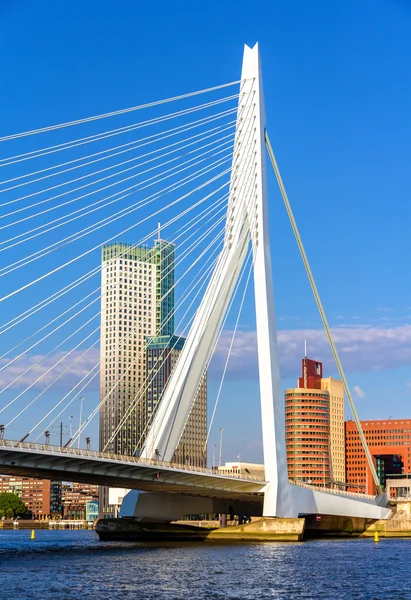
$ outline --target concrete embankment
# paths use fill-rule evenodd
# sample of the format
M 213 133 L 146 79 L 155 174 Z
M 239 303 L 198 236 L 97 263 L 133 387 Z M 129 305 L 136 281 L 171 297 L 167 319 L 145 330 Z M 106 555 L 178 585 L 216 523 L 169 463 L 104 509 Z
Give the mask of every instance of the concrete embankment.
M 140 522 L 131 517 L 117 519 L 100 519 L 96 525 L 96 530 L 101 540 L 125 540 L 145 542 L 189 542 L 210 541 L 214 542 L 243 541 L 255 542 L 266 541 L 287 541 L 294 542 L 303 540 L 304 528 L 304 519 L 274 519 L 262 518 L 247 524 L 222 528 L 202 527 L 190 525 Z
M 47 530 L 52 529 L 75 529 L 80 530 L 87 529 L 91 529 L 95 526 L 85 521 L 58 521 L 40 520 L 42 521 L 34 520 L 25 520 L 21 519 L 16 521 L 10 520 L 0 520 L 0 530 L 36 530 L 43 529 Z
M 305 538 L 344 537 L 374 537 L 376 531 L 380 537 L 393 538 L 411 538 L 411 524 L 410 513 L 403 511 L 396 511 L 389 520 L 373 520 L 361 518 L 343 517 L 324 515 L 319 516 L 311 515 L 306 517 Z
M 335 537 L 351 538 L 356 537 L 374 537 L 376 531 L 381 538 L 411 538 L 411 510 L 399 510 L 394 512 L 391 519 L 378 521 L 361 518 L 345 517 L 322 515 L 309 515 L 304 518 L 292 519 L 258 518 L 249 523 L 241 525 L 232 525 L 220 528 L 216 522 L 199 522 L 195 525 L 182 522 L 168 524 L 162 523 L 151 523 L 141 522 L 132 517 L 117 519 L 102 519 L 97 522 L 96 531 L 102 540 L 128 540 L 146 542 L 196 542 L 200 541 L 221 542 L 301 541 L 305 539 Z

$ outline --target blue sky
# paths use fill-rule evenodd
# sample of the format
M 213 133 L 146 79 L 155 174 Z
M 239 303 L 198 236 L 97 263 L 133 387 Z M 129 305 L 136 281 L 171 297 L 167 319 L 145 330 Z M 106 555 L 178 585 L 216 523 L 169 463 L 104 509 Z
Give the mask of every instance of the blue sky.
M 409 256 L 410 180 L 411 9 L 407 0 L 372 0 L 268 2 L 211 2 L 201 6 L 191 2 L 138 3 L 124 0 L 52 1 L 2 1 L 0 7 L 1 135 L 85 117 L 238 79 L 243 45 L 259 42 L 262 59 L 268 129 L 326 310 L 344 360 L 352 387 L 357 389 L 359 415 L 366 418 L 409 417 L 411 373 L 411 298 L 408 271 Z M 273 265 L 284 387 L 292 385 L 299 373 L 304 338 L 311 356 L 324 360 L 326 373 L 336 373 L 320 333 L 321 325 L 272 173 L 269 180 Z M 257 385 L 255 377 L 252 303 L 248 305 L 242 324 L 243 363 L 233 363 L 215 426 L 225 428 L 225 458 L 258 459 L 259 423 Z M 237 441 L 250 439 L 247 449 Z M 210 382 L 210 393 L 218 385 Z

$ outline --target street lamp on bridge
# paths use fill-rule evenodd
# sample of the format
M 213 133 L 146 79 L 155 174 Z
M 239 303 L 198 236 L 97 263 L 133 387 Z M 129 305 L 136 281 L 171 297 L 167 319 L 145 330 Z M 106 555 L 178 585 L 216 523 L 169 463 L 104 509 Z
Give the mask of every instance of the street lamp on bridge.
M 223 433 L 224 429 L 222 428 L 220 428 L 220 441 L 219 458 L 219 465 L 217 466 L 221 467 L 222 459 L 223 438 Z
M 83 401 L 86 399 L 82 396 L 79 397 L 80 402 L 80 406 L 79 423 L 78 445 L 78 449 L 80 449 L 81 430 L 82 422 L 82 411 Z

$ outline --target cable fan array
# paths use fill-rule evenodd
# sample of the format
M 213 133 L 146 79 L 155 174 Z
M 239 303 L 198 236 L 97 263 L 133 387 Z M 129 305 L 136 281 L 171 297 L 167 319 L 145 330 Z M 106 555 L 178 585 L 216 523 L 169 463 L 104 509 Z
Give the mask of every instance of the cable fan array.
M 155 239 L 161 221 L 161 236 L 175 247 L 175 278 L 172 288 L 157 297 L 153 312 L 171 292 L 176 298 L 172 316 L 178 336 L 187 335 L 224 243 L 227 209 L 233 177 L 240 174 L 251 191 L 254 180 L 253 115 L 253 92 L 237 108 L 244 82 L 236 81 L 230 83 L 155 102 L 0 138 L 0 297 L 2 321 L 0 325 L 0 421 L 4 438 L 31 441 L 42 440 L 59 422 L 78 411 L 78 398 L 88 397 L 86 415 L 66 442 L 66 446 L 82 444 L 86 433 L 93 438 L 93 446 L 97 447 L 98 417 L 114 390 L 124 382 L 136 361 L 142 360 L 144 351 L 140 349 L 107 389 L 99 383 L 100 368 L 106 358 L 101 342 L 101 307 L 113 287 L 121 285 L 120 280 L 102 287 L 102 247 L 123 241 L 131 248 L 145 247 Z M 208 429 L 209 437 L 251 273 L 252 261 L 249 252 L 220 332 L 233 308 L 239 309 Z M 114 441 L 144 401 L 151 379 L 147 376 L 113 424 L 109 438 L 100 449 L 112 452 Z M 151 424 L 148 419 L 132 451 L 137 453 Z M 124 339 L 124 347 L 120 345 L 112 350 L 117 359 L 128 343 Z M 241 143 L 237 134 L 239 122 L 242 128 Z M 152 319 L 149 310 L 144 319 Z

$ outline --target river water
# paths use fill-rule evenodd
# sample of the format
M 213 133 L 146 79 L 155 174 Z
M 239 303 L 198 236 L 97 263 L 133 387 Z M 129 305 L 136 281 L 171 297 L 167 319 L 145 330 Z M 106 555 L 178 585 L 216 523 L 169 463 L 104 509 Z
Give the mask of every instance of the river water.
M 382 540 L 376 545 L 372 539 L 312 541 L 301 543 L 216 544 L 209 543 L 193 544 L 142 545 L 135 543 L 116 543 L 100 542 L 94 531 L 47 531 L 37 530 L 35 540 L 30 540 L 30 531 L 0 531 L 0 600 L 141 600 L 221 600 L 270 599 L 293 600 L 332 599 L 357 600 L 411 600 L 411 540 Z

